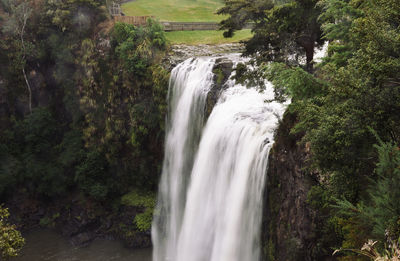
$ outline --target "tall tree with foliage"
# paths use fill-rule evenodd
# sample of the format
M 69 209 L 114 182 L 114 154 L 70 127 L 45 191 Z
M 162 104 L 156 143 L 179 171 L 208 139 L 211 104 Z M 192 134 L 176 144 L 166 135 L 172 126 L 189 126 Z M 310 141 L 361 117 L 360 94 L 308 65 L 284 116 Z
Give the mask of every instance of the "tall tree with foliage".
M 292 131 L 305 133 L 303 141 L 311 143 L 312 167 L 322 173 L 324 178 L 316 187 L 322 188 L 323 193 L 310 194 L 310 200 L 322 201 L 318 210 L 327 214 L 320 224 L 320 242 L 326 250 L 330 247 L 359 248 L 370 237 L 384 238 L 384 230 L 393 231 L 396 238 L 397 207 L 391 205 L 397 200 L 396 189 L 389 184 L 397 184 L 393 177 L 384 176 L 390 164 L 393 168 L 391 172 L 395 173 L 396 168 L 391 161 L 395 160 L 400 134 L 399 124 L 400 120 L 400 57 L 400 33 L 399 29 L 400 19 L 400 7 L 396 1 L 390 0 L 349 1 L 345 0 L 321 1 L 319 4 L 323 11 L 320 17 L 325 36 L 329 41 L 328 54 L 314 75 L 314 84 L 309 81 L 316 91 L 308 92 L 314 94 L 305 96 L 299 90 L 311 85 L 284 81 L 281 76 L 287 74 L 295 75 L 297 69 L 281 66 L 271 65 L 267 67 L 268 78 L 276 83 L 294 97 L 290 109 L 298 114 L 298 123 Z M 343 207 L 359 205 L 364 215 L 341 216 L 335 209 L 328 210 L 330 204 L 335 204 L 335 198 L 346 198 Z M 374 129 L 385 142 L 380 144 L 377 152 L 374 147 L 375 139 L 369 128 Z M 394 158 L 390 161 L 382 156 L 391 154 Z M 370 190 L 364 189 L 370 185 Z
M 224 36 L 228 37 L 232 36 L 235 30 L 239 30 L 247 23 L 252 23 L 254 35 L 249 41 L 245 42 L 246 48 L 246 54 L 252 54 L 257 55 L 259 60 L 264 62 L 271 61 L 285 62 L 298 65 L 304 61 L 306 70 L 310 72 L 313 70 L 313 64 L 314 48 L 319 45 L 323 44 L 321 26 L 318 18 L 321 13 L 321 9 L 317 4 L 317 0 L 274 1 L 270 0 L 266 1 L 256 0 L 225 0 L 225 6 L 218 11 L 218 14 L 230 15 L 229 17 L 221 22 L 221 29 L 226 29 Z
M 29 52 L 28 48 L 25 42 L 25 33 L 27 25 L 28 20 L 30 17 L 32 12 L 31 1 L 3 0 L 3 5 L 10 12 L 10 16 L 6 23 L 4 27 L 4 31 L 14 34 L 19 38 L 19 44 L 21 47 L 19 61 L 28 92 L 28 101 L 29 111 L 32 112 L 32 89 L 28 79 L 27 74 L 25 69 L 26 63 L 27 52 Z
M 0 90 L 4 95 L 4 103 L 0 104 L 1 123 L 0 131 L 0 197 L 5 198 L 19 188 L 30 196 L 54 199 L 77 189 L 91 200 L 111 201 L 135 187 L 156 188 L 162 154 L 163 126 L 165 111 L 165 100 L 168 81 L 168 74 L 159 64 L 166 46 L 165 35 L 160 25 L 152 20 L 144 27 L 120 24 L 114 25 L 108 18 L 103 1 L 84 0 L 60 1 L 40 0 L 34 2 L 24 34 L 27 54 L 23 63 L 15 57 L 23 57 L 20 36 L 7 30 L 0 33 Z M 32 91 L 32 96 L 27 94 L 21 64 L 24 66 Z M 12 10 L 2 6 L 9 18 L 13 15 Z M 31 100 L 31 106 L 27 106 L 25 100 Z
M 247 53 L 256 53 L 256 57 L 265 61 L 272 61 L 256 72 L 257 76 L 262 75 L 274 84 L 277 99 L 291 98 L 290 112 L 297 115 L 297 122 L 291 132 L 303 134 L 302 142 L 310 144 L 311 153 L 309 171 L 320 173 L 320 178 L 315 180 L 315 186 L 310 192 L 309 202 L 320 214 L 317 223 L 319 236 L 314 258 L 318 260 L 331 254 L 331 247 L 359 248 L 372 235 L 377 236 L 376 230 L 382 238 L 383 228 L 396 231 L 397 214 L 393 212 L 381 211 L 381 216 L 377 214 L 379 206 L 388 209 L 397 209 L 388 202 L 396 200 L 397 195 L 394 187 L 390 187 L 389 183 L 396 184 L 394 180 L 382 177 L 380 169 L 385 163 L 380 157 L 383 148 L 394 156 L 400 140 L 400 30 L 400 6 L 397 0 L 323 0 L 321 1 L 289 1 L 281 3 L 262 1 L 229 1 L 220 12 L 231 16 L 222 22 L 222 27 L 228 30 L 228 35 L 238 29 L 247 21 L 255 21 L 254 37 L 246 43 Z M 305 48 L 296 39 L 317 31 L 318 38 L 308 37 L 319 43 L 324 39 L 329 41 L 327 57 L 314 69 L 289 60 L 287 55 L 297 52 L 304 53 Z M 351 205 L 364 204 L 364 213 L 370 213 L 361 220 L 354 216 L 341 216 L 334 207 L 335 199 L 344 197 Z M 384 142 L 380 145 L 378 152 L 374 149 L 375 137 L 371 132 L 371 127 Z M 295 22 L 303 19 L 308 26 L 296 26 Z M 383 144 L 394 144 L 390 148 Z
M 389 142 L 385 143 L 379 139 L 380 144 L 375 146 L 378 152 L 379 160 L 376 169 L 376 176 L 370 182 L 367 195 L 356 205 L 353 204 L 346 200 L 338 200 L 337 208 L 340 210 L 340 214 L 346 217 L 351 218 L 357 223 L 356 226 L 363 228 L 364 232 L 367 236 L 384 242 L 388 237 L 395 242 L 400 236 L 400 202 L 397 200 L 400 196 L 399 185 L 400 187 L 400 150 L 399 146 Z

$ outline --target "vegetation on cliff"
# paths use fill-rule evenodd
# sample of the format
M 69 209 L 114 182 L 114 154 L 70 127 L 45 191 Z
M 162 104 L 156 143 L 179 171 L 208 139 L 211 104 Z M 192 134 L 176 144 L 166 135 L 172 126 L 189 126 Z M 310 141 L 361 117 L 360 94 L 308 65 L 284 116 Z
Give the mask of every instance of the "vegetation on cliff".
M 322 33 L 318 17 L 321 11 L 315 0 L 295 1 L 253 1 L 247 0 L 233 1 L 225 0 L 226 5 L 217 12 L 221 14 L 229 15 L 229 17 L 221 22 L 222 29 L 226 29 L 223 36 L 232 37 L 236 30 L 240 30 L 246 23 L 250 22 L 254 23 L 253 31 L 254 35 L 251 39 L 246 42 L 246 50 L 245 54 L 251 54 L 257 56 L 258 61 L 284 61 L 298 64 L 298 57 L 306 58 L 306 66 L 308 71 L 312 71 L 312 63 L 315 47 L 323 44 Z
M 15 225 L 8 224 L 8 220 L 9 214 L 8 209 L 0 205 L 0 257 L 4 260 L 8 260 L 9 258 L 17 256 L 19 252 L 23 246 L 25 242 L 21 235 L 20 231 L 17 231 Z
M 302 140 L 311 150 L 308 171 L 315 184 L 309 193 L 309 203 L 317 212 L 317 240 L 311 259 L 318 260 L 333 253 L 331 249 L 340 247 L 358 249 L 369 239 L 377 239 L 385 243 L 385 236 L 395 241 L 400 236 L 398 194 L 399 167 L 400 125 L 400 7 L 397 0 L 339 0 L 253 1 L 226 1 L 226 6 L 220 12 L 230 14 L 229 18 L 222 22 L 228 36 L 236 30 L 246 21 L 255 21 L 255 36 L 247 44 L 247 54 L 256 53 L 258 63 L 263 64 L 257 76 L 262 75 L 275 84 L 277 98 L 291 97 L 292 101 L 289 110 L 297 115 L 296 124 L 290 132 L 304 134 Z M 329 42 L 327 57 L 315 69 L 308 49 L 325 41 Z M 345 260 L 355 260 L 360 257 L 349 257 L 341 258 Z
M 168 74 L 160 64 L 166 45 L 166 38 L 160 25 L 150 19 L 145 27 L 136 27 L 124 24 L 114 24 L 108 17 L 104 2 L 89 0 L 55 1 L 49 0 L 31 1 L 5 0 L 1 2 L 0 65 L 0 201 L 5 202 L 14 197 L 36 199 L 47 204 L 78 195 L 81 205 L 94 205 L 101 210 L 119 209 L 121 196 L 135 189 L 155 191 L 163 155 L 162 148 Z

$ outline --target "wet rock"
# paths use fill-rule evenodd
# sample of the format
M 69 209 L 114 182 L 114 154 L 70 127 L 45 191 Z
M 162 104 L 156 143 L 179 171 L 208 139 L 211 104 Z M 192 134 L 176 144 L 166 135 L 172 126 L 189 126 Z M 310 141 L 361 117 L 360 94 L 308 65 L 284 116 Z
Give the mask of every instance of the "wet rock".
M 65 236 L 70 237 L 74 237 L 84 232 L 93 232 L 97 230 L 100 226 L 101 222 L 100 223 L 99 217 L 95 217 L 89 218 L 88 209 L 84 209 L 83 206 L 76 205 L 72 208 L 68 209 L 64 209 L 61 213 L 60 217 L 57 221 L 57 227 L 61 232 Z
M 213 80 L 213 84 L 207 96 L 206 103 L 206 117 L 208 117 L 217 102 L 219 97 L 222 91 L 227 87 L 226 83 L 230 76 L 233 70 L 233 62 L 226 57 L 221 57 L 216 60 L 212 70 L 214 74 Z
M 152 246 L 151 239 L 151 235 L 150 231 L 138 231 L 134 222 L 135 216 L 145 211 L 145 207 L 129 206 L 122 206 L 120 214 L 118 218 L 119 226 L 116 237 L 121 238 L 125 246 L 131 248 L 146 248 Z
M 89 244 L 90 242 L 94 240 L 95 236 L 94 234 L 88 232 L 84 232 L 72 237 L 71 237 L 70 241 L 72 245 L 77 246 L 85 246 Z
M 217 84 L 221 85 L 227 81 L 232 72 L 233 68 L 233 62 L 229 59 L 226 57 L 220 57 L 222 58 L 217 58 L 214 65 L 212 70 L 217 78 L 215 78 Z
M 151 237 L 150 233 L 144 232 L 135 232 L 131 234 L 126 236 L 124 239 L 124 243 L 126 247 L 133 248 L 146 248 L 151 246 Z
M 163 63 L 167 69 L 171 70 L 178 64 L 191 57 L 212 56 L 222 56 L 231 53 L 241 53 L 244 49 L 244 45 L 239 43 L 227 43 L 229 44 L 212 45 L 208 45 L 204 44 L 192 46 L 193 45 L 172 45 Z
M 300 260 L 311 261 L 316 247 L 316 212 L 311 208 L 307 202 L 307 195 L 313 183 L 313 178 L 305 170 L 309 156 L 309 150 L 303 145 L 298 142 L 302 136 L 301 134 L 293 134 L 289 132 L 296 122 L 296 115 L 290 113 L 286 113 L 278 128 L 273 147 L 269 156 L 269 163 L 267 175 L 267 181 L 264 198 L 262 238 L 263 252 L 263 260 L 284 260 L 291 261 Z

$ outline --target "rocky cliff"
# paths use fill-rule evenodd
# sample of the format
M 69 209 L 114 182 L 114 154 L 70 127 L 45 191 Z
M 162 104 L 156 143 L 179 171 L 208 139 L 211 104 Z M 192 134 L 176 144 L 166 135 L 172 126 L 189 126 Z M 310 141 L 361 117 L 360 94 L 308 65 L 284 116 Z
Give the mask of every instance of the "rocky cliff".
M 288 261 L 313 260 L 313 252 L 315 248 L 316 228 L 315 222 L 316 214 L 310 207 L 307 202 L 307 194 L 313 183 L 313 175 L 310 175 L 306 170 L 309 153 L 308 146 L 300 144 L 301 134 L 291 134 L 290 130 L 296 122 L 296 115 L 286 112 L 277 130 L 276 134 L 275 143 L 270 153 L 269 160 L 269 166 L 267 176 L 267 181 L 264 198 L 263 221 L 262 237 L 263 245 L 263 260 L 273 261 L 271 260 Z

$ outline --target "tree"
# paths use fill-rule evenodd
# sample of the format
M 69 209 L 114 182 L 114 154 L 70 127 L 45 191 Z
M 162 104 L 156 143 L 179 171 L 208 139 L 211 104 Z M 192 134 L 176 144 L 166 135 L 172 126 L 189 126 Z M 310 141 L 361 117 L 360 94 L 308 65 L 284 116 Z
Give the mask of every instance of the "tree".
M 296 36 L 296 31 L 289 31 L 297 26 L 287 27 L 292 17 L 295 22 L 301 15 L 301 11 L 292 13 L 294 6 L 303 6 L 305 2 L 293 1 L 268 7 L 256 18 L 239 16 L 255 21 L 255 36 L 246 45 L 248 51 L 252 40 L 259 49 L 254 49 L 261 55 L 267 55 L 264 60 L 281 61 L 262 66 L 264 76 L 273 83 L 278 97 L 290 97 L 292 102 L 288 109 L 297 115 L 295 127 L 290 132 L 303 135 L 302 141 L 310 146 L 309 172 L 321 174 L 315 181 L 316 185 L 310 193 L 310 202 L 319 202 L 313 208 L 318 211 L 318 247 L 316 261 L 329 254 L 331 247 L 358 248 L 371 236 L 384 239 L 385 230 L 389 231 L 390 236 L 397 239 L 400 231 L 399 227 L 398 184 L 398 147 L 400 143 L 400 6 L 397 0 L 315 0 L 315 20 L 323 32 L 322 38 L 329 41 L 327 57 L 314 69 L 312 74 L 308 73 L 295 63 L 287 60 L 283 50 L 288 50 L 295 45 L 288 45 Z M 340 215 L 332 205 L 336 198 L 346 198 L 341 207 L 356 215 Z M 378 136 L 392 143 L 380 143 L 377 152 L 374 148 L 375 139 L 369 128 L 376 130 Z M 233 11 L 232 5 L 224 8 L 234 13 L 228 20 L 240 15 L 240 10 Z M 255 5 L 254 1 L 245 2 Z M 288 36 L 283 33 L 292 32 Z
M 24 245 L 25 241 L 20 232 L 16 230 L 15 225 L 8 224 L 7 220 L 9 216 L 9 212 L 7 208 L 0 206 L 0 255 L 3 259 L 8 260 L 9 258 L 17 256 L 19 252 Z
M 5 30 L 18 36 L 21 46 L 21 55 L 20 60 L 22 73 L 27 87 L 28 92 L 28 96 L 29 102 L 28 100 L 29 110 L 32 114 L 32 89 L 27 76 L 25 68 L 26 64 L 27 49 L 24 37 L 25 33 L 25 29 L 29 18 L 31 16 L 32 10 L 31 6 L 29 1 L 25 0 L 21 1 L 17 0 L 4 0 L 5 5 L 8 9 L 10 13 L 10 17 L 5 26 Z
M 369 238 L 377 239 L 383 242 L 387 239 L 395 241 L 400 237 L 400 202 L 397 200 L 400 196 L 400 192 L 398 188 L 400 185 L 400 150 L 398 146 L 390 142 L 382 142 L 378 136 L 379 145 L 374 146 L 378 152 L 379 161 L 376 165 L 376 178 L 370 180 L 366 195 L 357 204 L 353 204 L 345 199 L 337 200 L 336 207 L 340 216 L 346 218 L 342 221 L 348 231 L 345 235 L 345 241 L 348 246 L 353 247 L 360 245 Z M 353 231 L 358 235 L 362 235 L 364 237 L 355 237 Z
M 313 168 L 318 170 L 324 178 L 324 184 L 317 184 L 326 189 L 326 206 L 332 198 L 346 198 L 345 202 L 341 202 L 341 208 L 347 209 L 349 215 L 339 215 L 336 208 L 320 223 L 327 224 L 334 219 L 339 237 L 344 237 L 338 244 L 345 248 L 360 248 L 363 242 L 372 237 L 384 239 L 385 229 L 395 238 L 399 235 L 398 221 L 400 213 L 398 203 L 398 144 L 400 144 L 400 57 L 400 7 L 397 0 L 370 0 L 366 1 L 350 0 L 320 1 L 323 12 L 320 17 L 325 36 L 329 40 L 328 55 L 315 75 L 327 85 L 324 92 L 292 101 L 291 109 L 298 113 L 298 123 L 292 131 L 305 133 L 304 141 L 309 142 L 311 148 Z M 379 144 L 378 153 L 374 148 L 374 135 L 370 132 L 370 128 L 374 129 L 382 140 L 392 142 Z M 325 224 L 320 234 L 328 233 Z M 332 234 L 325 234 L 320 237 L 333 238 Z M 332 247 L 325 244 L 325 248 Z
M 258 58 L 261 62 L 272 61 L 284 62 L 298 65 L 302 63 L 301 59 L 305 58 L 306 69 L 309 73 L 313 71 L 313 64 L 314 48 L 323 44 L 322 33 L 318 19 L 322 9 L 317 4 L 317 0 L 274 1 L 270 0 L 266 1 L 256 0 L 225 0 L 225 6 L 218 11 L 218 14 L 230 15 L 229 17 L 221 22 L 221 29 L 226 29 L 223 36 L 228 37 L 233 35 L 234 31 L 241 29 L 247 23 L 253 23 L 253 30 L 254 36 L 245 43 L 246 47 L 246 54 L 256 54 Z
M 322 27 L 324 34 L 323 38 L 330 42 L 328 51 L 329 55 L 323 61 L 324 64 L 330 63 L 338 67 L 342 67 L 346 65 L 351 57 L 352 58 L 357 48 L 352 40 L 352 35 L 351 30 L 354 20 L 362 16 L 362 12 L 360 8 L 360 1 L 340 0 L 322 0 L 317 4 L 322 8 L 322 12 L 318 20 L 322 23 Z

